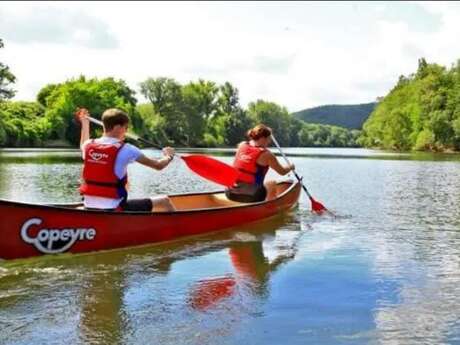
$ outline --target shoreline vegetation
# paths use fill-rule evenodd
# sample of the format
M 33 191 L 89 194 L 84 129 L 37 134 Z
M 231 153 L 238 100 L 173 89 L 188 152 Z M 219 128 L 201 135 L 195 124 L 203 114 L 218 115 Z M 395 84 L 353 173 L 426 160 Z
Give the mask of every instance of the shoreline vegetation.
M 35 102 L 11 101 L 15 94 L 13 87 L 16 78 L 7 66 L 0 62 L 0 147 L 36 147 L 41 148 L 78 147 L 80 134 L 79 125 L 74 118 L 74 113 L 78 107 L 86 107 L 94 118 L 100 119 L 103 111 L 109 108 L 118 108 L 127 112 L 131 117 L 130 130 L 140 136 L 161 146 L 210 147 L 235 147 L 245 136 L 246 131 L 257 123 L 263 123 L 273 128 L 279 141 L 283 146 L 320 147 L 355 147 L 360 132 L 339 127 L 308 123 L 298 120 L 282 106 L 275 103 L 262 100 L 251 102 L 246 109 L 240 105 L 238 89 L 228 82 L 219 85 L 214 82 L 201 79 L 183 85 L 171 78 L 148 78 L 139 84 L 140 93 L 149 101 L 145 104 L 138 104 L 134 90 L 129 87 L 125 81 L 111 77 L 102 79 L 88 78 L 82 75 L 61 83 L 44 85 L 37 95 Z M 92 127 L 92 136 L 99 135 L 102 129 Z M 0 49 L 5 47 L 3 41 L 0 37 Z
M 238 91 L 233 85 L 227 82 L 221 86 L 211 81 L 200 80 L 183 85 L 170 78 L 149 78 L 140 84 L 140 92 L 150 103 L 137 104 L 134 90 L 130 89 L 124 81 L 111 78 L 100 79 L 81 76 L 58 84 L 48 84 L 39 91 L 36 102 L 14 101 L 3 100 L 0 104 L 0 147 L 77 147 L 79 139 L 79 125 L 75 120 L 73 115 L 77 107 L 86 107 L 94 117 L 99 119 L 105 109 L 115 107 L 125 110 L 130 115 L 132 132 L 158 144 L 189 147 L 233 147 L 243 139 L 246 131 L 257 123 L 262 122 L 273 128 L 282 145 L 292 147 L 357 147 L 356 141 L 360 131 L 335 126 L 307 123 L 297 119 L 288 112 L 286 108 L 275 103 L 262 100 L 250 103 L 246 110 L 240 105 Z M 100 134 L 101 129 L 92 126 L 93 135 Z
M 365 147 L 384 149 L 390 149 L 402 151 L 426 151 L 447 153 L 460 151 L 460 60 L 449 68 L 433 63 L 429 64 L 422 57 L 418 62 L 418 68 L 416 72 L 408 76 L 400 76 L 398 82 L 380 102 L 364 124 L 362 132 L 358 140 L 359 144 Z
M 314 108 L 290 114 L 285 106 L 259 99 L 243 108 L 239 101 L 239 90 L 228 81 L 220 85 L 215 82 L 201 79 L 182 84 L 171 78 L 162 77 L 148 78 L 139 84 L 139 90 L 148 102 L 140 105 L 135 97 L 136 92 L 123 80 L 111 77 L 100 79 L 81 76 L 56 84 L 47 84 L 39 91 L 34 102 L 24 101 L 12 101 L 15 92 L 12 86 L 16 80 L 9 67 L 0 62 L 0 147 L 69 148 L 78 147 L 80 131 L 79 124 L 74 118 L 74 113 L 78 107 L 86 107 L 94 117 L 99 119 L 106 108 L 120 108 L 130 115 L 132 132 L 161 146 L 208 148 L 232 148 L 245 138 L 246 131 L 257 123 L 264 123 L 272 128 L 282 147 L 360 147 L 401 151 L 422 151 L 456 153 L 460 151 L 460 60 L 449 69 L 434 63 L 430 64 L 421 58 L 416 72 L 408 76 L 401 76 L 396 84 L 385 97 L 379 98 L 379 102 L 347 107 L 359 111 L 347 120 L 342 107 L 334 105 Z M 363 106 L 372 107 L 372 112 L 360 129 L 332 126 L 334 115 L 327 116 L 327 124 L 304 122 L 298 116 L 323 117 L 325 109 L 336 109 L 336 123 L 347 124 L 352 120 L 359 124 L 363 121 Z M 102 129 L 92 126 L 92 136 L 100 135 Z M 0 49 L 5 46 L 0 38 Z

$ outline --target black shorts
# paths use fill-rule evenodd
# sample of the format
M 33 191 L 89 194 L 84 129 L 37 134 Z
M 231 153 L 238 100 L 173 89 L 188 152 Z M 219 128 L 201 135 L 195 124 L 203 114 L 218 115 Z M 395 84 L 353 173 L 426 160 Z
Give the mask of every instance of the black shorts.
M 258 185 L 243 183 L 237 183 L 237 185 L 226 190 L 225 193 L 228 199 L 239 202 L 247 203 L 265 201 L 267 194 L 266 188 L 262 185 Z
M 153 206 L 152 201 L 153 200 L 146 198 L 148 199 L 132 199 L 123 201 L 120 205 L 121 210 L 124 211 L 129 211 L 148 212 L 152 211 Z

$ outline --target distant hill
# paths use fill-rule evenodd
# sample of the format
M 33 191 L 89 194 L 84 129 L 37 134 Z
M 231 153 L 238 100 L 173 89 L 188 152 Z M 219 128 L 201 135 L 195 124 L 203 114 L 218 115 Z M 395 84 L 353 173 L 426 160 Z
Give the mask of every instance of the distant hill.
M 292 115 L 297 118 L 306 122 L 339 126 L 351 129 L 361 129 L 363 124 L 367 119 L 378 103 L 373 101 L 372 103 L 349 105 L 326 105 L 307 109 L 293 113 Z

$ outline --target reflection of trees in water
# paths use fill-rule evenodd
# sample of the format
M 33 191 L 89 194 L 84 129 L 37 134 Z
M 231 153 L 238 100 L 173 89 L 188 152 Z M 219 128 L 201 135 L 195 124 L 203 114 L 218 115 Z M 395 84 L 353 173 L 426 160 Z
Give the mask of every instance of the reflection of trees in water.
M 79 337 L 85 344 L 93 343 L 102 344 L 122 344 L 122 336 L 125 329 L 123 322 L 123 310 L 122 306 L 123 294 L 123 282 L 124 278 L 122 272 L 116 271 L 111 273 L 99 274 L 95 274 L 90 281 L 86 283 L 84 288 L 81 292 L 80 298 L 80 302 Z
M 401 166 L 392 170 L 387 176 L 384 207 L 379 232 L 372 239 L 372 246 L 375 250 L 374 271 L 378 278 L 399 287 L 395 294 L 382 293 L 382 297 L 378 302 L 375 317 L 378 339 L 384 343 L 394 343 L 396 338 L 400 343 L 416 343 L 416 339 L 426 343 L 450 343 L 456 333 L 458 342 L 458 322 L 460 315 L 460 278 L 458 274 L 460 267 L 460 234 L 458 230 L 460 215 L 460 177 L 457 164 L 447 165 L 432 164 L 428 165 L 417 164 Z
M 26 155 L 17 156 L 11 155 L 6 156 L 1 154 L 0 159 L 1 164 L 68 164 L 81 163 L 82 161 L 80 156 L 73 156 L 75 155 L 70 156 L 62 155 L 63 156 L 55 155 L 34 155 L 30 156 Z
M 7 174 L 7 165 L 3 163 L 1 156 L 0 154 L 0 197 L 7 195 L 6 190 L 7 192 L 8 187 Z
M 0 198 L 5 198 L 27 202 L 74 202 L 80 200 L 80 198 L 77 190 L 81 168 L 81 158 L 77 157 L 75 152 L 67 152 L 48 154 L 41 152 L 9 152 L 0 154 Z

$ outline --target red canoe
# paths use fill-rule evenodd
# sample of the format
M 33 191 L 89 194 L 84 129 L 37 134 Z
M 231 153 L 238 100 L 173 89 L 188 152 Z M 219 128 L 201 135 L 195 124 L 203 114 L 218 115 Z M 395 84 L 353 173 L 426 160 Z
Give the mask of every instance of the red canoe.
M 291 182 L 278 183 L 277 196 L 274 200 L 248 204 L 229 201 L 223 192 L 171 195 L 170 197 L 177 210 L 176 212 L 112 212 L 82 209 L 81 204 L 53 205 L 39 205 L 0 200 L 0 259 L 13 259 L 66 252 L 77 253 L 112 249 L 174 240 L 183 237 L 204 234 L 238 226 L 270 217 L 297 206 L 300 190 L 300 184 Z

